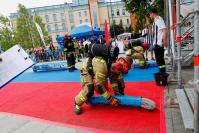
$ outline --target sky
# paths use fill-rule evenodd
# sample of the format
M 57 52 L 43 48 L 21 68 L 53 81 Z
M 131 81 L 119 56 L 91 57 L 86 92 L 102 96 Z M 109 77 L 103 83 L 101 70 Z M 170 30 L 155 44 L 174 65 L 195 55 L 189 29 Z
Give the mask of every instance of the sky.
M 13 13 L 17 11 L 17 7 L 19 3 L 23 4 L 26 8 L 31 8 L 38 7 L 47 6 L 51 5 L 62 4 L 66 2 L 70 2 L 73 0 L 0 0 L 0 14 L 5 16 L 9 17 L 10 13 Z M 113 1 L 119 1 L 117 0 L 111 0 Z M 110 1 L 110 0 L 106 0 L 109 1 Z
M 62 4 L 65 2 L 70 2 L 73 0 L 0 0 L 0 14 L 3 14 L 5 16 L 9 16 L 9 14 L 17 11 L 17 7 L 19 3 L 24 4 L 22 5 L 26 6 L 26 8 L 31 8 L 36 7 L 47 6 L 51 5 Z

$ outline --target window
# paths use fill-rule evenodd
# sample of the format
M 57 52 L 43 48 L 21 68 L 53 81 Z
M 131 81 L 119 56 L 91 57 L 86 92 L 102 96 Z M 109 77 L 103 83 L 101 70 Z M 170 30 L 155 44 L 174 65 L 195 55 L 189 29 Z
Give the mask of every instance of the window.
M 72 12 L 68 12 L 69 16 L 69 18 L 70 22 L 74 22 L 74 17 Z
M 84 16 L 87 16 L 87 11 L 84 11 Z
M 115 19 L 114 21 L 113 19 L 113 25 L 117 24 L 116 23 Z
M 111 13 L 112 16 L 114 16 L 114 10 L 112 10 Z
M 58 31 L 58 26 L 59 25 L 55 24 L 55 31 Z
M 93 12 L 94 24 L 95 27 L 98 27 L 98 21 L 97 14 L 96 7 L 93 7 L 92 10 Z
M 65 32 L 66 28 L 66 24 L 64 23 L 62 23 L 62 28 Z
M 117 16 L 120 16 L 120 13 L 118 8 L 117 12 Z
M 49 33 L 51 32 L 51 28 L 50 25 L 47 25 L 47 29 Z
M 129 24 L 129 19 L 127 19 L 127 24 Z
M 81 16 L 81 12 L 78 12 L 79 16 L 80 18 Z
M 45 15 L 46 22 L 49 22 L 49 16 L 47 15 Z
M 124 8 L 122 11 L 122 15 L 125 15 L 126 13 Z
M 88 19 L 85 19 L 85 22 L 88 22 Z
M 61 13 L 61 20 L 64 21 L 65 20 L 64 13 Z
M 53 14 L 53 20 L 56 21 L 57 21 L 57 17 L 56 14 Z
M 123 25 L 123 22 L 121 18 L 120 21 L 120 25 Z
M 82 20 L 79 21 L 81 25 L 82 21 Z

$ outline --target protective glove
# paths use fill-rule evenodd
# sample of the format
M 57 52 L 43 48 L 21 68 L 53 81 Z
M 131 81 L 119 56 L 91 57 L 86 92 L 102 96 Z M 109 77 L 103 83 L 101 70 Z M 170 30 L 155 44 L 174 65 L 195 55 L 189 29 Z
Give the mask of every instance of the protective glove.
M 92 67 L 88 67 L 88 73 L 91 75 L 93 75 L 93 68 Z
M 118 99 L 111 97 L 109 101 L 110 105 L 113 106 L 118 106 L 119 104 L 119 103 Z

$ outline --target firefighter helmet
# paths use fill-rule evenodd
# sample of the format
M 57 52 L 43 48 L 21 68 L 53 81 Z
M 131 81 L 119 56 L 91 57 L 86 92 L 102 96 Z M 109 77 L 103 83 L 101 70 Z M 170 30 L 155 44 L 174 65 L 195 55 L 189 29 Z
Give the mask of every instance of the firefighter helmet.
M 121 63 L 123 67 L 122 70 L 122 72 L 127 73 L 128 73 L 129 68 L 130 69 L 133 62 L 133 60 L 129 57 L 122 57 L 118 58 L 117 62 Z

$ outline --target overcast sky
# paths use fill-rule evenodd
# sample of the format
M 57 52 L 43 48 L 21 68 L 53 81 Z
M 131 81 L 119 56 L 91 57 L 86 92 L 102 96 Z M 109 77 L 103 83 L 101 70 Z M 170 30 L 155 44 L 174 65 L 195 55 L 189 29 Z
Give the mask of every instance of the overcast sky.
M 24 5 L 28 8 L 36 7 L 45 6 L 59 4 L 63 4 L 65 2 L 70 2 L 73 0 L 0 0 L 0 14 L 2 14 L 8 16 L 9 16 L 9 14 L 17 11 L 17 7 L 19 3 L 23 4 Z
M 9 16 L 9 14 L 17 11 L 17 7 L 19 3 L 23 4 L 24 5 L 28 8 L 38 7 L 45 6 L 60 4 L 63 4 L 65 2 L 70 2 L 73 0 L 0 0 L 0 14 L 3 14 L 5 16 Z M 111 1 L 115 1 L 117 0 L 113 0 Z

